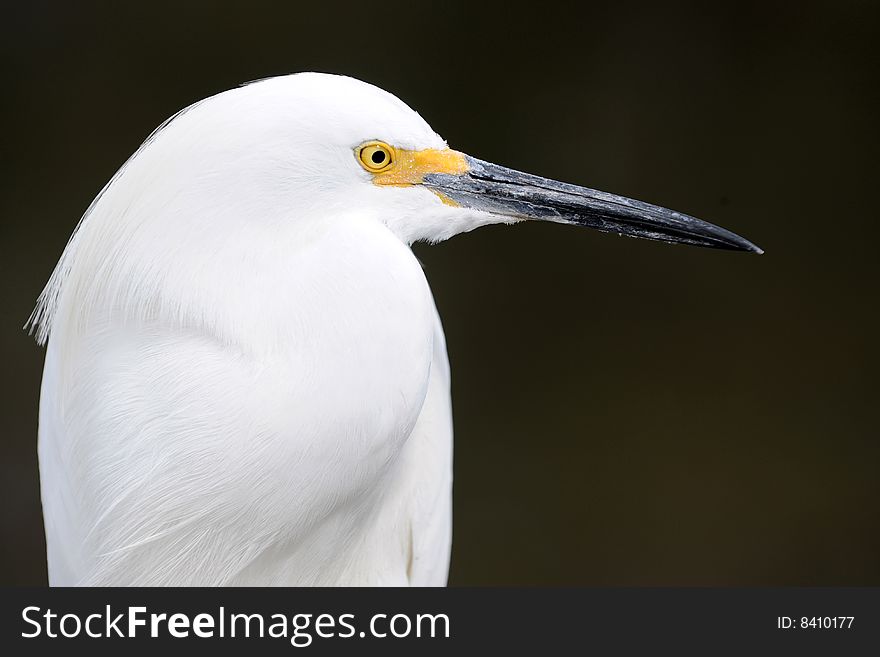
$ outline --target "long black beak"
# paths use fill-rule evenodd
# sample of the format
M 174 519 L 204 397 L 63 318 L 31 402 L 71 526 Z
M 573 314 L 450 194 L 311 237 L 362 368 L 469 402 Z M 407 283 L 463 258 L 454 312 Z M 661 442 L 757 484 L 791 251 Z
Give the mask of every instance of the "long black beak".
M 729 231 L 685 214 L 632 199 L 524 173 L 466 156 L 469 170 L 462 174 L 428 174 L 422 183 L 462 206 L 495 214 L 525 219 L 534 219 L 586 226 L 606 232 L 667 242 L 757 253 L 764 253 L 755 244 Z

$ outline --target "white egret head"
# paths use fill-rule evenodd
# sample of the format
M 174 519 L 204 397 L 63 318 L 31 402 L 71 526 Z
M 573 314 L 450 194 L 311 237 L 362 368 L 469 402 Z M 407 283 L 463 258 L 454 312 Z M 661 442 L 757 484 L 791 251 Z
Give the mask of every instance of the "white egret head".
M 485 224 L 540 219 L 591 226 L 605 231 L 675 242 L 754 251 L 756 247 L 733 234 L 677 212 L 585 188 L 527 175 L 472 158 L 454 150 L 414 111 L 388 92 L 351 78 L 327 74 L 305 73 L 260 81 L 214 96 L 185 110 L 155 134 L 128 165 L 154 159 L 154 184 L 175 187 L 161 191 L 166 203 L 200 200 L 213 206 L 205 210 L 232 209 L 237 221 L 264 223 L 278 218 L 285 223 L 352 213 L 387 225 L 403 242 L 439 241 Z
M 169 312 L 196 321 L 226 307 L 230 316 L 212 323 L 231 325 L 266 311 L 270 300 L 253 295 L 282 275 L 278 267 L 331 222 L 354 221 L 384 225 L 403 243 L 439 241 L 486 224 L 536 219 L 584 226 L 630 236 L 702 246 L 757 252 L 758 247 L 733 233 L 684 214 L 607 193 L 526 174 L 485 162 L 451 149 L 414 110 L 388 92 L 351 78 L 326 74 L 304 73 L 258 81 L 203 100 L 178 113 L 158 128 L 115 175 L 87 211 L 44 292 L 33 317 L 40 341 L 45 340 L 63 292 L 78 315 L 95 304 L 95 294 L 104 296 L 103 305 L 146 314 L 159 304 L 171 305 Z M 96 286 L 95 271 L 106 283 Z

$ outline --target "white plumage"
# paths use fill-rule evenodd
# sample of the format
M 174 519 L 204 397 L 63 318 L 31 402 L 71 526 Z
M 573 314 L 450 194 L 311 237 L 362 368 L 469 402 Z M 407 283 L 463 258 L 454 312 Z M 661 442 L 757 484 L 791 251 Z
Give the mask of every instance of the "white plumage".
M 51 331 L 42 387 L 39 451 L 51 584 L 444 584 L 450 543 L 451 431 L 448 369 L 443 336 L 427 283 L 407 243 L 423 237 L 409 212 L 448 215 L 453 211 L 425 189 L 378 189 L 351 156 L 351 147 L 376 135 L 412 149 L 446 146 L 416 114 L 392 96 L 348 78 L 306 74 L 260 82 L 224 93 L 189 108 L 157 131 L 115 176 L 83 218 L 41 299 L 35 316 L 41 340 Z
M 485 224 L 540 217 L 573 223 L 593 221 L 572 211 L 572 203 L 615 203 L 632 214 L 629 201 L 512 172 L 453 152 L 416 113 L 390 94 L 350 78 L 301 73 L 251 84 L 194 104 L 159 128 L 116 174 L 86 212 L 39 301 L 32 320 L 40 341 L 48 340 L 40 407 L 39 453 L 50 579 L 52 585 L 228 585 L 445 584 L 450 550 L 452 430 L 448 367 L 443 333 L 425 277 L 409 246 L 416 240 L 438 241 Z M 386 142 L 396 161 L 392 179 L 358 160 L 360 145 L 373 140 Z M 665 238 L 693 243 L 702 233 L 717 241 L 729 234 L 673 212 L 684 227 Z M 492 187 L 491 176 L 505 178 L 501 193 Z

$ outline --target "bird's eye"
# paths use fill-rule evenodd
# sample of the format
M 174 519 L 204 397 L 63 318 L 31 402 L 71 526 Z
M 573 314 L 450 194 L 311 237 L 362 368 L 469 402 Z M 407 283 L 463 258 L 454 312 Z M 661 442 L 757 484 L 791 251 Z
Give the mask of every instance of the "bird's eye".
M 359 147 L 357 151 L 358 159 L 362 166 L 369 172 L 376 173 L 387 170 L 393 164 L 394 160 L 393 148 L 387 144 L 380 142 L 369 142 Z

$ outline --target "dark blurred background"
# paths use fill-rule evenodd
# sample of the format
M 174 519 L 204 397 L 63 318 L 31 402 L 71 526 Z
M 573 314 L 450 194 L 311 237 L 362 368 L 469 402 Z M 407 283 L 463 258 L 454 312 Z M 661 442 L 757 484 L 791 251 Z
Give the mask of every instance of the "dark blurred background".
M 880 585 L 880 444 L 877 427 L 878 285 L 878 4 L 873 2 L 577 3 L 384 2 L 15 3 L 4 8 L 0 29 L 2 57 L 2 260 L 0 326 L 3 368 L 0 545 L 0 583 L 37 585 L 46 581 L 35 446 L 42 351 L 21 329 L 79 217 L 106 181 L 157 124 L 189 103 L 248 80 L 303 70 L 347 73 L 390 90 L 420 112 L 452 146 L 490 161 L 676 208 L 739 232 L 767 250 L 761 257 L 630 240 L 548 223 L 486 228 L 435 247 L 417 246 L 445 322 L 453 371 L 456 440 L 455 529 L 451 584 L 704 585 Z

